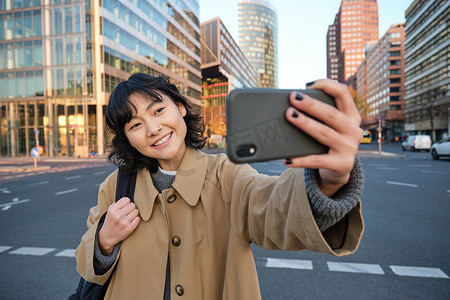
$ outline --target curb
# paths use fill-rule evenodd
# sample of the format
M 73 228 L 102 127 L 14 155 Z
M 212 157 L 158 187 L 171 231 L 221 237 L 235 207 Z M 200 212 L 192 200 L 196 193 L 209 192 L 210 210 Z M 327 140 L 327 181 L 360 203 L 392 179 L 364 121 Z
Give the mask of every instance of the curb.
M 398 154 L 387 152 L 369 151 L 358 151 L 358 156 L 361 157 L 371 157 L 390 158 L 397 158 L 404 157 L 406 156 L 402 154 Z
M 26 165 L 22 166 L 18 166 L 14 167 L 10 166 L 6 167 L 0 167 L 0 173 L 3 172 L 25 172 L 40 171 L 47 170 L 51 168 L 51 166 L 39 166 L 35 168 L 34 165 Z

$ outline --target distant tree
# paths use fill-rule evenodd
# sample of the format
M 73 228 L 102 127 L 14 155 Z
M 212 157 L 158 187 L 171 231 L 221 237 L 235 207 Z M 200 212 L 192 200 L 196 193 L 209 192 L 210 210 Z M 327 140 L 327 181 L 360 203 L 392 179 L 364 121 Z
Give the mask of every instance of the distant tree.
M 360 114 L 363 119 L 367 117 L 370 111 L 370 109 L 368 105 L 366 100 L 359 96 L 359 94 L 350 86 L 349 85 L 349 90 L 354 100 L 356 106 Z

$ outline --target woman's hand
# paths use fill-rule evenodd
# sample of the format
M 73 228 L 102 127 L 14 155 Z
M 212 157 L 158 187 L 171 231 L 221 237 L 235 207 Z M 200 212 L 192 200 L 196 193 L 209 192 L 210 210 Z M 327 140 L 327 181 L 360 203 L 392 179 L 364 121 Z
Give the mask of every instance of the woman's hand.
M 286 159 L 285 166 L 319 169 L 320 179 L 319 186 L 322 192 L 329 197 L 333 195 L 337 190 L 348 182 L 361 139 L 363 135 L 363 131 L 360 127 L 361 117 L 355 106 L 354 101 L 346 85 L 338 83 L 337 81 L 326 79 L 322 79 L 309 84 L 308 88 L 320 89 L 331 96 L 335 98 L 336 108 L 321 102 L 305 94 L 300 94 L 298 97 L 296 92 L 291 93 L 290 97 L 290 101 L 293 107 L 289 108 L 286 112 L 286 118 L 294 125 L 323 144 L 329 147 L 328 153 L 320 155 L 312 155 L 301 157 Z M 325 123 L 325 125 L 305 115 L 301 112 L 305 113 Z
M 108 209 L 104 223 L 98 234 L 98 239 L 100 251 L 105 255 L 110 255 L 113 251 L 115 245 L 127 238 L 136 228 L 140 221 L 139 212 L 134 204 L 128 197 L 124 197 L 111 205 Z

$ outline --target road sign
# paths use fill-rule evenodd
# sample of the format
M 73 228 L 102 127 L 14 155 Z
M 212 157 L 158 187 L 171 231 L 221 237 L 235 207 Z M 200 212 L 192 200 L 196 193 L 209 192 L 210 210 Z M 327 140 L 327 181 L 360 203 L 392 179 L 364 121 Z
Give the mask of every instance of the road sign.
M 31 156 L 35 158 L 39 157 L 40 153 L 38 152 L 40 152 L 38 148 L 36 147 L 35 147 L 31 149 Z

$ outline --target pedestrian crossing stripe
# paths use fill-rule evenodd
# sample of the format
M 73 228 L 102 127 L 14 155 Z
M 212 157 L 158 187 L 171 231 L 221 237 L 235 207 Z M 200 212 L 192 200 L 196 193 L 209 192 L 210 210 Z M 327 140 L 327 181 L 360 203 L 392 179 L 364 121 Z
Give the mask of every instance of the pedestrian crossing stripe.
M 75 249 L 67 249 L 59 250 L 55 248 L 33 247 L 22 247 L 15 249 L 10 246 L 0 246 L 0 253 L 7 253 L 13 255 L 21 255 L 42 256 L 49 255 L 51 252 L 53 256 L 73 258 L 75 257 Z M 386 275 L 386 274 L 381 266 L 377 264 L 354 263 L 344 262 L 327 262 L 328 270 L 332 272 L 346 272 L 364 274 Z M 420 267 L 410 266 L 401 266 L 393 265 L 389 267 L 394 274 L 398 276 L 449 279 L 449 276 L 439 268 Z M 264 267 L 269 268 L 294 269 L 299 270 L 314 270 L 314 263 L 310 260 L 289 259 L 275 258 L 263 258 L 265 261 Z

